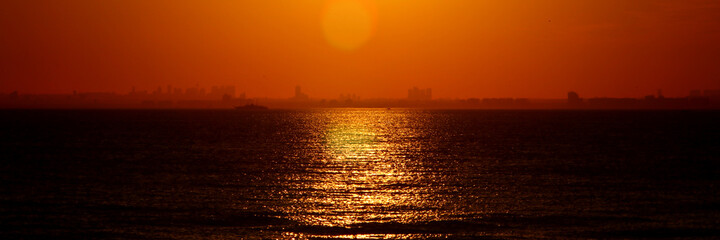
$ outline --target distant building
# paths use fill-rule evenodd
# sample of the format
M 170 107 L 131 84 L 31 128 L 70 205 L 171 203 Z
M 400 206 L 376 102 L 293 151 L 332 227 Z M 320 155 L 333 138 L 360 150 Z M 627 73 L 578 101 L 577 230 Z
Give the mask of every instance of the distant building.
M 301 87 L 300 86 L 296 86 L 295 89 L 295 96 L 292 98 L 295 100 L 308 100 L 309 98 L 309 96 L 301 91 Z
M 582 100 L 576 92 L 572 91 L 569 91 L 567 95 L 567 101 L 569 105 L 578 105 L 582 103 Z
M 432 97 L 431 88 L 423 89 L 419 89 L 416 87 L 414 87 L 408 90 L 408 100 L 427 101 L 432 99 Z
M 203 97 L 204 95 L 205 97 L 205 89 L 203 88 L 199 88 L 199 86 L 194 86 L 196 87 L 187 88 L 185 91 L 185 97 L 189 99 L 198 99 Z
M 360 97 L 355 94 L 341 94 L 339 98 L 340 101 L 348 102 L 359 101 L 360 99 Z
M 704 90 L 704 96 L 709 99 L 709 101 L 713 104 L 720 105 L 720 89 L 715 89 L 717 90 Z

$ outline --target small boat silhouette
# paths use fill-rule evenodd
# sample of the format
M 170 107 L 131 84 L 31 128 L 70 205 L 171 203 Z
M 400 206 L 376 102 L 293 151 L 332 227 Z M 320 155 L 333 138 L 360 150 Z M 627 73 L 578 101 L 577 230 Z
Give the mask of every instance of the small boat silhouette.
M 243 106 L 236 106 L 235 109 L 238 110 L 267 110 L 268 108 L 269 107 L 259 105 L 251 104 L 247 104 Z

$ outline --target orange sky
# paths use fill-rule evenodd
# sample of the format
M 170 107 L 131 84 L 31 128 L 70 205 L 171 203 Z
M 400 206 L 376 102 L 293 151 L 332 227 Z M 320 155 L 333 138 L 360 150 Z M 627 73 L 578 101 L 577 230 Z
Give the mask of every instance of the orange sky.
M 514 0 L 383 0 L 354 2 L 350 0 L 246 0 L 183 1 L 179 0 L 5 0 L 0 2 L 0 92 L 41 93 L 70 93 L 74 90 L 128 92 L 132 86 L 149 90 L 170 84 L 176 87 L 235 85 L 250 97 L 290 97 L 296 84 L 313 98 L 334 98 L 342 94 L 357 94 L 365 98 L 384 97 L 406 97 L 407 89 L 413 86 L 433 88 L 434 98 L 493 97 L 563 98 L 569 90 L 576 90 L 582 96 L 640 97 L 662 89 L 666 96 L 686 96 L 690 89 L 720 89 L 720 1 L 712 0 L 564 0 L 542 1 Z

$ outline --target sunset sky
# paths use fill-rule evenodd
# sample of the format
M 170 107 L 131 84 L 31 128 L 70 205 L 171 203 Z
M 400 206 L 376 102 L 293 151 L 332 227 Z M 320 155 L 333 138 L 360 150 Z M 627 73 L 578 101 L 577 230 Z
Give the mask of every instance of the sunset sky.
M 686 96 L 692 89 L 720 89 L 720 0 L 555 0 L 541 1 L 519 0 L 385 0 L 367 1 L 345 0 L 215 0 L 209 1 L 149 0 L 4 0 L 0 2 L 0 93 L 62 93 L 98 91 L 128 92 L 133 87 L 149 90 L 170 85 L 177 87 L 235 85 L 250 97 L 284 98 L 292 95 L 296 84 L 313 98 L 334 98 L 342 94 L 357 94 L 364 98 L 405 97 L 409 87 L 432 88 L 435 98 L 499 97 L 562 98 L 572 89 L 584 97 L 641 97 L 662 89 L 665 96 Z

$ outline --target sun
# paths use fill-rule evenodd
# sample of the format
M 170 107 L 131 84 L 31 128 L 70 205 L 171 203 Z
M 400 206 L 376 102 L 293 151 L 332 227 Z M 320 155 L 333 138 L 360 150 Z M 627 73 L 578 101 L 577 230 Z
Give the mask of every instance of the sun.
M 350 51 L 358 48 L 368 41 L 372 34 L 374 26 L 374 20 L 369 7 L 369 1 L 351 0 L 329 0 L 326 4 L 325 10 L 323 14 L 322 23 L 324 35 L 329 44 L 338 49 Z

